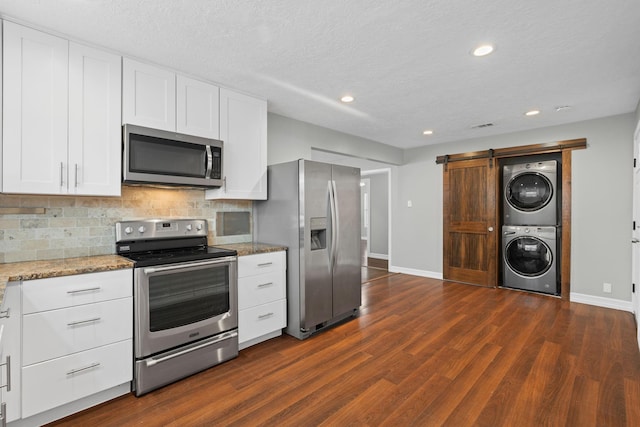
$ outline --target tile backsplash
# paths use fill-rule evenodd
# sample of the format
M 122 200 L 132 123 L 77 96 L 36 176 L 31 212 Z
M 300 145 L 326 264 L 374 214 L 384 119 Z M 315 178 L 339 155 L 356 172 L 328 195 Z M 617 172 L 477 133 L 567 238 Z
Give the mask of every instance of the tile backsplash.
M 45 214 L 22 214 L 0 215 L 0 262 L 12 262 L 110 254 L 115 253 L 115 221 L 154 218 L 203 218 L 208 220 L 209 244 L 219 244 L 251 242 L 251 234 L 224 236 L 216 236 L 216 218 L 218 212 L 248 212 L 252 216 L 252 202 L 233 200 L 204 200 L 204 190 L 166 189 L 123 185 L 121 197 L 53 196 L 0 194 L 0 207 L 45 207 Z

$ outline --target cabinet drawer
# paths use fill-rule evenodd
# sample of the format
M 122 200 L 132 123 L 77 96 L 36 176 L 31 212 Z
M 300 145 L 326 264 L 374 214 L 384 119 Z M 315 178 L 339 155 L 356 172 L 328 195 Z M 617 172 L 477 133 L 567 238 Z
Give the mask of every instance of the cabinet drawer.
M 285 251 L 268 253 L 243 256 L 238 257 L 238 277 L 245 277 L 260 274 L 270 273 L 278 271 L 284 271 L 285 265 Z
M 132 339 L 120 342 L 33 365 L 22 369 L 22 417 L 25 418 L 50 409 L 107 389 L 127 382 L 132 379 Z
M 286 300 L 281 300 L 239 311 L 239 342 L 242 343 L 268 333 L 284 328 L 286 325 Z
M 94 273 L 31 280 L 23 282 L 23 313 L 25 314 L 97 302 L 132 296 L 133 278 L 132 269 L 118 270 Z
M 238 278 L 238 301 L 240 310 L 285 298 L 286 291 L 284 283 L 284 278 L 282 272 L 273 272 L 271 273 Z
M 132 297 L 43 312 L 34 313 L 23 316 L 23 367 L 35 363 L 123 340 L 132 338 Z

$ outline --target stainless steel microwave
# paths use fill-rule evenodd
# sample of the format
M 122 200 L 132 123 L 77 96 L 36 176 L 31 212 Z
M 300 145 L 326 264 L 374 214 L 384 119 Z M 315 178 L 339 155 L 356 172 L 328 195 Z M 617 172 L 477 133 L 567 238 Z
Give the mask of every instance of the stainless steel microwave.
M 221 186 L 223 179 L 223 141 L 143 127 L 126 123 L 123 127 L 123 183 L 169 186 L 198 187 L 208 188 Z

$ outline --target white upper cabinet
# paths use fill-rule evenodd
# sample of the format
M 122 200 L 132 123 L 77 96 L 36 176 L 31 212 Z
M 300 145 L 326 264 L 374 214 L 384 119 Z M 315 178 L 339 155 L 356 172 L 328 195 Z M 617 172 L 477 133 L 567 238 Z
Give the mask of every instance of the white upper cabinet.
M 219 139 L 220 135 L 219 128 L 219 88 L 215 85 L 186 77 L 181 75 L 177 75 L 176 80 L 176 85 L 177 119 L 176 128 L 177 132 L 187 134 L 208 138 Z
M 122 124 L 126 123 L 169 131 L 176 131 L 176 76 L 174 72 L 126 58 L 123 58 L 123 107 Z
M 263 200 L 267 199 L 267 102 L 263 100 L 221 88 L 220 93 L 220 138 L 224 143 L 223 166 L 224 184 L 221 188 L 206 190 L 206 199 L 232 199 Z
M 219 139 L 219 88 L 215 85 L 186 77 L 162 68 L 125 58 L 123 62 L 123 115 L 122 124 L 126 123 L 158 129 L 215 139 Z
M 107 195 L 120 195 L 121 185 L 121 57 L 71 42 L 69 54 L 69 171 L 69 192 L 76 194 Z
M 3 171 L 2 191 L 13 193 L 100 195 L 120 195 L 120 57 L 72 43 L 64 39 L 9 22 L 4 20 L 3 31 Z
M 67 161 L 68 91 L 68 41 L 6 21 L 3 22 L 3 192 L 59 194 L 67 192 L 67 179 L 68 165 Z

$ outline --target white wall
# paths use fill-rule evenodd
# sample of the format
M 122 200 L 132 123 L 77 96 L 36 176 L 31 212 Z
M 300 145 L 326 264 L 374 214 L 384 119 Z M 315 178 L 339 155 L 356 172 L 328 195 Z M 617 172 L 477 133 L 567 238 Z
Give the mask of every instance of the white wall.
M 631 302 L 631 251 L 633 134 L 636 120 L 634 113 L 528 131 L 411 149 L 405 152 L 406 164 L 398 168 L 394 197 L 393 234 L 391 248 L 394 255 L 393 267 L 430 273 L 442 273 L 442 166 L 434 164 L 436 156 L 488 149 L 541 143 L 587 137 L 587 149 L 573 151 L 572 164 L 572 219 L 571 292 Z M 613 284 L 613 291 L 610 295 L 602 292 L 602 282 Z M 413 208 L 407 208 L 407 200 L 412 200 Z
M 403 162 L 403 150 L 373 141 L 307 123 L 270 113 L 268 113 L 268 165 L 299 159 L 312 159 L 312 149 L 318 149 L 333 153 L 343 154 L 347 156 L 398 165 Z
M 269 114 L 269 164 L 304 158 L 356 166 L 367 171 L 366 164 L 377 165 L 367 169 L 379 168 L 380 163 L 369 162 L 358 158 L 372 159 L 391 164 L 404 164 L 391 167 L 391 183 L 390 270 L 436 277 L 442 276 L 442 166 L 435 164 L 436 156 L 479 150 L 534 144 L 586 137 L 588 148 L 572 151 L 572 221 L 571 292 L 575 293 L 624 301 L 631 301 L 631 247 L 633 131 L 640 115 L 640 108 L 638 114 L 634 113 L 503 135 L 473 139 L 406 150 L 402 161 L 398 160 L 399 149 L 273 114 Z M 602 282 L 613 284 L 613 291 L 610 295 L 602 292 Z M 413 207 L 406 206 L 409 200 Z M 342 156 L 333 153 L 347 154 Z

